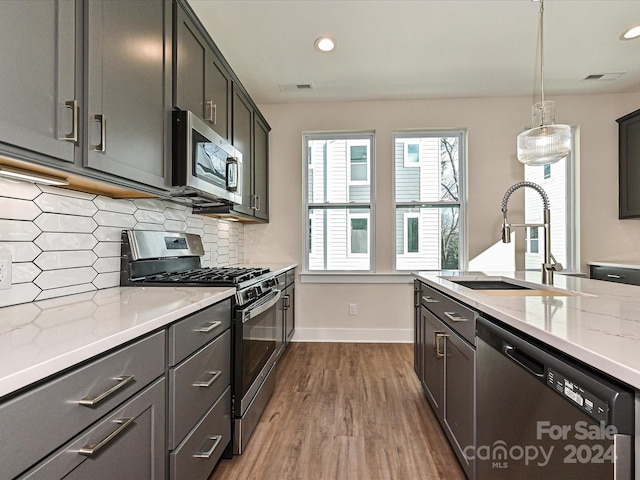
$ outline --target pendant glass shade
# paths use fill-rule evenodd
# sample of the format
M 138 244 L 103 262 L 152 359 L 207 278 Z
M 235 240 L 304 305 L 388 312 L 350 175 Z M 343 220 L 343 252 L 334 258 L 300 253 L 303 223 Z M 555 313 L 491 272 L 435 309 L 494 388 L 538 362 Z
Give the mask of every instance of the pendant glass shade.
M 567 157 L 571 151 L 571 128 L 567 125 L 554 124 L 554 101 L 546 101 L 535 104 L 532 108 L 532 125 L 537 125 L 517 136 L 517 157 L 520 162 L 532 166 L 549 164 L 557 162 Z

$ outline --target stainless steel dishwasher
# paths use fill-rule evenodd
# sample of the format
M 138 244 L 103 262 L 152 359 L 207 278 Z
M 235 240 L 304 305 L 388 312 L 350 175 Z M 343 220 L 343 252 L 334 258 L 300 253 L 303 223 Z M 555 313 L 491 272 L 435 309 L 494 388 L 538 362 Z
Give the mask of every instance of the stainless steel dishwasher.
M 631 389 L 576 363 L 571 359 L 513 333 L 481 317 L 477 321 L 477 441 L 475 449 L 464 452 L 476 458 L 477 480 L 576 479 L 631 479 L 633 472 L 634 397 Z

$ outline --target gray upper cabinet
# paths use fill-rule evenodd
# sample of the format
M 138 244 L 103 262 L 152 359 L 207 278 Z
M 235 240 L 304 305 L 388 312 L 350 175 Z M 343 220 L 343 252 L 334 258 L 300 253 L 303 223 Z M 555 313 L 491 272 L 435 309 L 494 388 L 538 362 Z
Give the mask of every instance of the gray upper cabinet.
M 85 166 L 106 173 L 160 188 L 169 186 L 170 182 L 165 155 L 169 155 L 171 88 L 171 66 L 172 10 L 170 1 L 89 0 L 86 4 L 86 44 L 87 106 L 85 111 L 87 127 L 87 152 Z
M 234 89 L 233 98 L 233 129 L 232 142 L 235 148 L 241 152 L 243 157 L 242 196 L 243 201 L 241 205 L 235 205 L 233 209 L 243 214 L 252 216 L 254 213 L 255 200 L 253 196 L 252 173 L 253 173 L 252 162 L 253 157 L 251 148 L 253 123 L 251 106 L 246 96 L 239 89 Z
M 73 163 L 75 159 L 78 132 L 77 119 L 77 106 L 82 90 L 77 86 L 76 41 L 78 33 L 76 21 L 76 0 L 3 0 L 0 6 L 0 83 L 3 92 L 0 96 L 0 149 L 9 152 L 14 148 L 44 153 L 57 160 Z
M 0 83 L 4 91 L 0 101 L 0 153 L 29 169 L 43 167 L 96 180 L 106 187 L 112 185 L 153 194 L 161 193 L 169 187 L 168 157 L 171 129 L 172 13 L 171 0 L 130 1 L 126 0 L 89 0 L 82 2 L 74 0 L 2 0 L 0 4 Z
M 221 64 L 204 36 L 185 10 L 177 6 L 175 13 L 175 31 L 176 37 L 175 56 L 176 60 L 174 82 L 175 106 L 183 110 L 189 110 L 198 116 L 220 135 L 228 141 L 230 132 L 229 128 L 231 108 L 231 80 L 225 69 Z
M 261 220 L 268 221 L 269 217 L 268 167 L 269 160 L 268 153 L 268 147 L 269 127 L 258 115 L 254 113 L 254 147 L 253 152 L 254 156 L 253 161 L 253 189 L 256 205 L 255 216 Z

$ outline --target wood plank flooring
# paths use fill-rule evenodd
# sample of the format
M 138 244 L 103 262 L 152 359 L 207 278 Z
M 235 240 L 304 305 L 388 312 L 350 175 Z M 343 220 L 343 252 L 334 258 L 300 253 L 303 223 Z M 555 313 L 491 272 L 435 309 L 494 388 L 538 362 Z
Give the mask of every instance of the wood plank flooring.
M 427 480 L 431 479 L 464 480 L 464 475 L 431 409 L 427 403 L 413 369 L 413 345 L 407 344 L 292 343 L 280 360 L 275 391 L 244 453 L 229 460 L 221 460 L 208 480 L 396 480 Z

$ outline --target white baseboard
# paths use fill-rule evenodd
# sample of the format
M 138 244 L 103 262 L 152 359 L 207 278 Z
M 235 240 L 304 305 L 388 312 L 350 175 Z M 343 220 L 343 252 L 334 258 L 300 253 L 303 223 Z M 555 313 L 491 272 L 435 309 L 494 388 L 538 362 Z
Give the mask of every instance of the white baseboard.
M 313 328 L 296 328 L 292 342 L 328 342 L 351 343 L 413 343 L 413 329 L 367 329 Z

